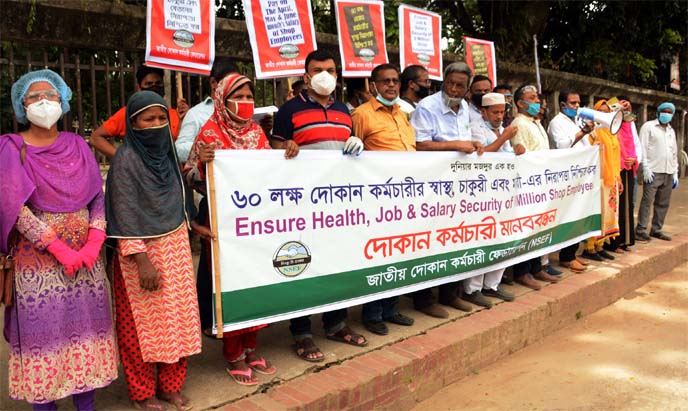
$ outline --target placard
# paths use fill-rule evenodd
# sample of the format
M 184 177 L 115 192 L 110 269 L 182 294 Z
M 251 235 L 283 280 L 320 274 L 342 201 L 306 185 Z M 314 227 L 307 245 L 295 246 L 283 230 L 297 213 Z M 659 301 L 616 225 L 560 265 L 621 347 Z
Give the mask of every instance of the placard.
M 317 48 L 310 0 L 243 0 L 246 22 L 252 49 L 257 78 L 262 79 L 301 75 L 305 73 L 305 60 L 308 54 Z
M 401 5 L 398 10 L 400 37 L 400 61 L 402 70 L 411 65 L 421 65 L 427 69 L 430 79 L 443 81 L 443 63 L 441 45 L 441 16 L 426 10 L 406 5 Z
M 147 11 L 146 44 L 145 65 L 167 69 L 197 73 L 209 75 L 215 56 L 214 42 L 215 34 L 215 13 L 213 0 L 148 0 Z
M 382 1 L 368 0 L 355 0 L 349 1 L 335 0 L 337 28 L 338 32 L 342 65 L 342 74 L 346 77 L 369 77 L 374 67 L 388 62 L 385 34 L 384 5 Z
M 492 85 L 495 86 L 498 84 L 497 79 L 496 61 L 494 43 L 490 41 L 464 37 L 466 56 L 466 62 L 473 70 L 475 75 L 483 75 L 488 77 L 492 81 Z

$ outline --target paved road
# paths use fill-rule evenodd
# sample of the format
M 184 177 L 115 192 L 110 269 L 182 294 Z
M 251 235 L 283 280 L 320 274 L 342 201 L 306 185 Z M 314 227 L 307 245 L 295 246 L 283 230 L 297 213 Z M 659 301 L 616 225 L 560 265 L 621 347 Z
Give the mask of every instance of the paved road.
M 688 264 L 684 264 L 625 296 L 614 304 L 582 319 L 573 326 L 560 331 L 482 370 L 476 370 L 474 375 L 444 388 L 433 396 L 417 405 L 413 411 L 473 410 L 688 410 Z

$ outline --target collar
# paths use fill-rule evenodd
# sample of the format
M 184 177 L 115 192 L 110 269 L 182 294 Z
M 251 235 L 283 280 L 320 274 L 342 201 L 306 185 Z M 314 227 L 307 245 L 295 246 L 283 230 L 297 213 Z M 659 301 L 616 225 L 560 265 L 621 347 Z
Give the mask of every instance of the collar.
M 563 117 L 569 121 L 574 124 L 576 124 L 575 121 L 568 116 L 562 112 L 559 112 L 555 118 L 558 116 L 562 116 Z
M 371 97 L 369 101 L 371 104 L 374 111 L 383 110 L 386 112 L 390 112 L 392 115 L 396 114 L 399 109 L 399 105 L 395 103 L 392 107 L 391 113 L 388 109 L 387 111 L 387 106 L 386 106 L 381 103 L 375 98 Z
M 321 106 L 319 102 L 316 101 L 313 97 L 309 95 L 307 90 L 302 90 L 300 96 L 304 101 L 306 101 L 310 102 L 319 106 Z M 330 95 L 330 96 L 327 103 L 325 107 L 326 109 L 330 107 L 334 102 L 335 101 L 332 95 Z
M 468 105 L 464 99 L 461 99 L 461 101 L 459 105 L 459 110 L 456 112 L 453 111 L 452 108 L 445 104 L 444 100 L 442 98 L 442 90 L 439 91 L 435 93 L 442 107 L 442 114 L 446 114 L 450 113 L 458 116 L 461 113 L 468 108 Z
M 204 99 L 203 104 L 208 105 L 214 105 L 214 103 L 212 97 L 209 96 Z

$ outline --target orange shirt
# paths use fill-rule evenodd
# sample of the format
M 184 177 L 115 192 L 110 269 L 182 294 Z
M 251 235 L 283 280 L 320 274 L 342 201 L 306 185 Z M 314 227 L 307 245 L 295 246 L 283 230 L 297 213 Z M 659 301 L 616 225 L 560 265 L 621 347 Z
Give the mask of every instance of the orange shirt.
M 359 106 L 353 111 L 352 115 L 354 135 L 360 138 L 363 142 L 366 150 L 385 151 L 416 151 L 416 145 L 415 132 L 409 122 L 406 114 L 400 110 L 399 105 L 395 104 L 391 112 L 373 97 L 369 101 Z
M 103 125 L 109 136 L 116 137 L 124 137 L 126 129 L 126 107 L 123 107 L 119 110 L 103 123 Z M 173 139 L 176 140 L 179 133 L 180 125 L 180 121 L 179 116 L 175 109 L 169 109 L 170 122 L 170 126 Z

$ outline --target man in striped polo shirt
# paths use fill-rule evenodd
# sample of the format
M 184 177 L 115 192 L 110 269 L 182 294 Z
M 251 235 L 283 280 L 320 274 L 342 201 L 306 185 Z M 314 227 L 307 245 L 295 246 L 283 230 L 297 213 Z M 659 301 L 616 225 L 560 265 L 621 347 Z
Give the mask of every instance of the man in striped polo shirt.
M 303 79 L 307 86 L 301 93 L 285 103 L 276 114 L 271 142 L 274 149 L 284 148 L 288 140 L 293 140 L 303 149 L 318 149 L 341 150 L 345 154 L 359 154 L 363 149 L 363 143 L 358 137 L 352 136 L 352 120 L 347 106 L 332 97 L 337 83 L 337 70 L 334 58 L 329 52 L 322 50 L 315 50 L 308 55 L 305 61 L 305 73 Z M 296 354 L 305 361 L 316 362 L 324 361 L 324 355 L 314 343 L 312 337 L 310 316 L 291 319 L 290 330 L 294 338 Z M 322 318 L 327 338 L 357 346 L 364 346 L 368 343 L 365 337 L 352 331 L 346 324 L 347 309 L 339 309 L 329 312 L 323 313 Z

